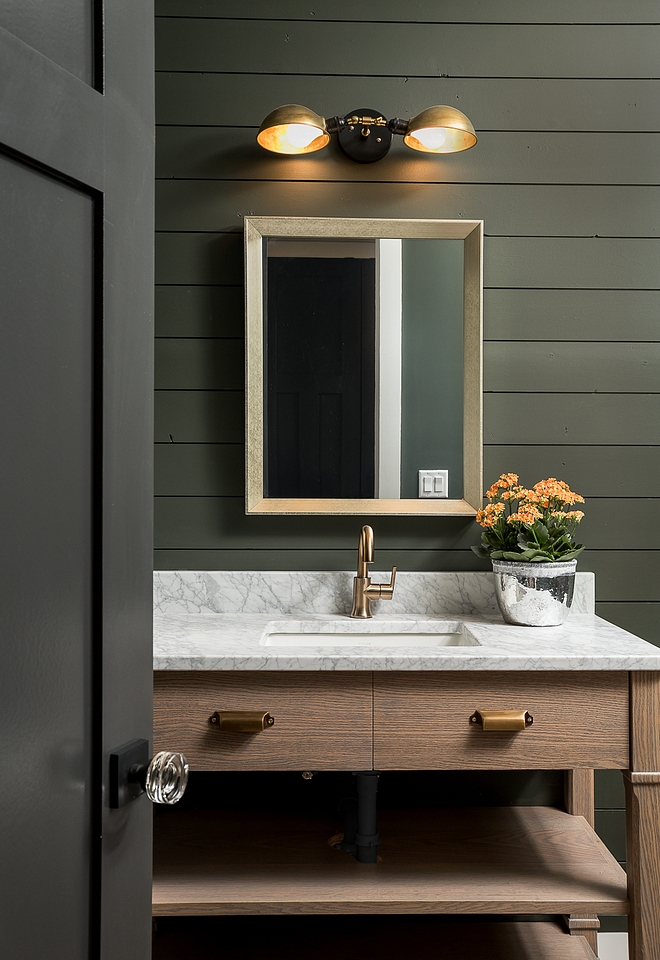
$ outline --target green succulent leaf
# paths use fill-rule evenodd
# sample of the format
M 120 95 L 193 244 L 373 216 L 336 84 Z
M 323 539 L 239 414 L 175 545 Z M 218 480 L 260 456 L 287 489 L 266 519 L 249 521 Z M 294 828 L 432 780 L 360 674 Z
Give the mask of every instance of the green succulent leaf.
M 503 559 L 514 561 L 535 562 L 549 559 L 545 551 L 543 551 L 536 549 L 529 549 L 521 552 L 505 551 L 503 555 Z
M 479 557 L 486 559 L 488 559 L 492 556 L 492 552 L 487 546 L 481 545 L 473 545 L 471 548 L 474 553 Z

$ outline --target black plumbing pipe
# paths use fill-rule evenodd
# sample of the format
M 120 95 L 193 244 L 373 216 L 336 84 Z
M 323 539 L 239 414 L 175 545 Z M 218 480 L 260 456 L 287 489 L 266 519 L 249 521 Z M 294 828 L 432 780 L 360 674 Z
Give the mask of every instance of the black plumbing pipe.
M 379 773 L 375 771 L 368 771 L 355 773 L 357 793 L 357 827 L 354 838 L 356 850 L 355 855 L 356 860 L 361 863 L 373 863 L 377 862 L 378 849 L 381 839 L 377 829 L 377 794 Z

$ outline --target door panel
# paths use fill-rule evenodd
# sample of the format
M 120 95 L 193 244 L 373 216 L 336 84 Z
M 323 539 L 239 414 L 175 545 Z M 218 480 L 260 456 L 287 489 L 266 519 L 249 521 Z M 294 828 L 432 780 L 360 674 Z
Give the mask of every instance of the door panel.
M 50 0 L 46 3 L 41 0 L 22 0 L 18 6 L 4 0 L 0 4 L 0 26 L 7 29 L 39 53 L 53 61 L 84 82 L 92 84 L 94 62 L 94 3 L 89 0 Z
M 0 157 L 0 226 L 3 255 L 0 261 L 3 319 L 0 325 L 0 446 L 3 462 L 0 488 L 4 510 L 0 576 L 3 599 L 3 668 L 0 672 L 0 699 L 3 711 L 0 744 L 6 772 L 0 780 L 0 808 L 13 811 L 10 823 L 3 819 L 2 840 L 5 888 L 2 895 L 3 911 L 13 920 L 2 938 L 8 957 L 43 956 L 68 960 L 87 956 L 91 875 L 92 765 L 91 684 L 92 628 L 92 463 L 93 267 L 94 203 L 86 194 L 16 161 Z M 43 923 L 34 924 L 34 898 L 25 896 L 26 890 L 39 891 Z
M 128 740 L 151 737 L 152 701 L 151 600 L 152 559 L 153 35 L 153 8 L 149 0 L 61 1 L 46 5 L 7 0 L 0 4 L 0 276 L 0 393 L 2 397 L 0 494 L 4 508 L 0 602 L 5 627 L 0 652 L 0 680 L 4 723 L 0 735 L 7 766 L 0 789 L 0 839 L 5 867 L 0 881 L 2 949 L 15 960 L 100 958 L 130 960 L 150 956 L 151 808 L 145 796 L 117 811 L 108 806 L 108 753 Z M 96 53 L 103 53 L 103 91 L 90 87 Z

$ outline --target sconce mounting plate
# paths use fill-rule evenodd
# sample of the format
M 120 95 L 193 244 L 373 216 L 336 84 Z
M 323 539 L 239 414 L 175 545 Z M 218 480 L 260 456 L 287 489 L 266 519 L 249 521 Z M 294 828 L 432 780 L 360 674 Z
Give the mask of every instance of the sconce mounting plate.
M 380 160 L 387 154 L 391 146 L 392 134 L 387 126 L 387 121 L 381 112 L 370 108 L 356 108 L 344 117 L 346 125 L 338 132 L 338 140 L 341 148 L 346 155 L 354 161 L 362 163 L 370 163 Z

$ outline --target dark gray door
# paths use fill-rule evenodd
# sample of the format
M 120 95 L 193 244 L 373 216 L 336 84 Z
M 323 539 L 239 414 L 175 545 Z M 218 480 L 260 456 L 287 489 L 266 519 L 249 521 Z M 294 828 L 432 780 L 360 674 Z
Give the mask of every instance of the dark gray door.
M 366 258 L 274 257 L 268 258 L 267 353 L 267 497 L 374 498 L 375 464 L 375 260 Z
M 4 0 L 0 5 L 0 626 L 0 953 L 15 960 L 148 959 L 150 951 L 151 812 L 145 796 L 118 811 L 107 804 L 108 753 L 131 738 L 151 738 L 151 449 L 153 177 L 153 10 L 149 0 L 38 0 Z

